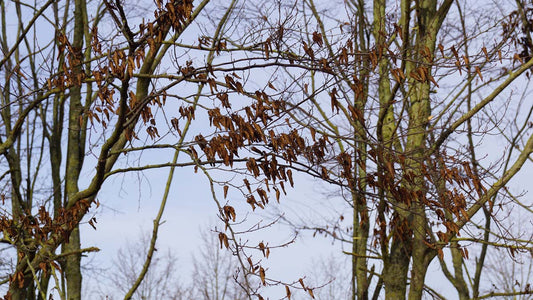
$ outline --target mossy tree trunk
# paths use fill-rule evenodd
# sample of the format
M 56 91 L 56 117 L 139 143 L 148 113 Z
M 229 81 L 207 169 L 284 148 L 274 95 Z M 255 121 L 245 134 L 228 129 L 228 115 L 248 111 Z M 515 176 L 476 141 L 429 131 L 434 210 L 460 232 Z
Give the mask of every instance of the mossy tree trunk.
M 85 155 L 85 143 L 84 134 L 86 123 L 83 116 L 84 110 L 84 106 L 82 102 L 82 79 L 85 75 L 83 68 L 84 55 L 83 54 L 85 27 L 86 22 L 84 15 L 86 4 L 86 0 L 75 0 L 74 5 L 74 21 L 72 51 L 69 58 L 71 63 L 72 77 L 74 81 L 73 85 L 70 89 L 68 116 L 68 127 L 66 160 L 65 181 L 65 185 L 66 207 L 72 207 L 74 204 L 73 196 L 80 191 L 78 185 Z M 65 256 L 64 271 L 66 282 L 66 292 L 68 300 L 81 300 L 82 283 L 80 246 L 81 246 L 79 226 L 75 226 L 62 248 L 62 252 Z

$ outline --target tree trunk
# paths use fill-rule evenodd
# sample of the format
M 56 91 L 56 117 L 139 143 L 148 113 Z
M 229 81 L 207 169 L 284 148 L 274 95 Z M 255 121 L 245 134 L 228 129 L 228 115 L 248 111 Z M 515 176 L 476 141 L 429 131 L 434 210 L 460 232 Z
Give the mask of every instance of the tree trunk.
M 70 91 L 68 141 L 67 148 L 66 181 L 65 185 L 67 200 L 66 207 L 72 207 L 75 203 L 71 198 L 79 191 L 78 182 L 84 158 L 84 148 L 85 142 L 82 138 L 82 134 L 84 130 L 81 120 L 83 120 L 83 107 L 81 99 L 81 79 L 84 75 L 82 66 L 83 58 L 84 22 L 83 12 L 86 4 L 84 0 L 76 0 L 74 12 L 74 34 L 72 46 L 73 50 L 71 61 L 71 65 L 74 83 Z M 82 278 L 81 271 L 80 235 L 78 225 L 72 231 L 68 240 L 62 247 L 63 254 L 67 254 L 64 267 L 65 277 L 67 284 L 67 299 L 72 300 L 77 300 L 81 299 Z
M 393 238 L 393 239 L 388 260 L 384 261 L 383 279 L 385 290 L 385 299 L 390 300 L 400 300 L 405 299 L 407 287 L 407 279 L 411 254 L 410 245 L 410 237 L 408 233 Z

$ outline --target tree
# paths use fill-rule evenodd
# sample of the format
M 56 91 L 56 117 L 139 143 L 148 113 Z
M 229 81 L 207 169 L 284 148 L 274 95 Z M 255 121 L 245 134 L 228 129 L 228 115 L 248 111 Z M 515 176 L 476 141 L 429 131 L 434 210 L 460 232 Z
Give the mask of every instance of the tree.
M 290 57 L 309 68 L 306 73 L 285 72 L 288 84 L 282 88 L 293 101 L 287 105 L 296 128 L 311 142 L 303 160 L 293 163 L 294 167 L 339 187 L 340 193 L 352 209 L 352 222 L 345 228 L 331 224 L 314 230 L 331 235 L 351 244 L 353 299 L 377 299 L 384 289 L 386 299 L 421 299 L 424 292 L 435 293 L 426 285 L 426 272 L 431 261 L 440 261 L 444 273 L 457 290 L 460 299 L 479 298 L 481 277 L 488 249 L 495 247 L 506 247 L 512 252 L 531 249 L 531 241 L 515 239 L 503 229 L 501 234 L 491 231 L 491 224 L 497 223 L 502 212 L 525 207 L 530 212 L 530 204 L 520 202 L 507 185 L 531 159 L 533 144 L 531 100 L 526 97 L 531 67 L 530 5 L 519 1 L 505 7 L 477 6 L 466 1 L 403 0 L 399 1 L 345 1 L 343 7 L 307 0 L 279 6 L 280 17 L 266 18 L 263 33 L 276 32 L 272 37 L 281 56 Z M 484 146 L 491 135 L 496 135 L 501 146 L 490 152 Z M 479 251 L 474 266 L 467 266 L 469 254 L 466 244 Z M 484 159 L 485 153 L 490 153 L 490 159 Z M 291 20 L 289 26 L 282 20 Z
M 231 252 L 221 248 L 217 239 L 218 232 L 210 231 L 210 227 L 202 227 L 200 233 L 202 241 L 198 251 L 192 255 L 193 267 L 191 273 L 186 273 L 178 258 L 170 248 L 158 247 L 158 251 L 154 253 L 149 269 L 137 291 L 133 295 L 131 299 L 244 299 L 248 297 L 241 286 L 244 283 L 236 281 L 242 279 L 239 275 L 238 264 Z M 111 266 L 101 274 L 97 274 L 94 280 L 98 282 L 98 287 L 87 296 L 93 299 L 97 294 L 100 299 L 114 299 L 122 294 L 126 295 L 136 281 L 146 258 L 148 249 L 146 247 L 150 242 L 150 235 L 146 233 L 140 238 L 133 242 L 127 242 L 125 246 L 120 248 L 114 258 Z M 102 290 L 104 287 L 112 287 L 108 290 Z
M 437 260 L 462 299 L 479 296 L 482 271 L 489 246 L 506 247 L 511 252 L 532 249 L 529 242 L 491 231 L 503 209 L 525 207 L 506 186 L 529 160 L 533 149 L 530 101 L 526 96 L 531 66 L 530 6 L 518 1 L 496 13 L 453 0 L 345 1 L 330 11 L 311 0 L 284 2 L 233 1 L 219 5 L 209 1 L 173 0 L 153 2 L 154 20 L 129 15 L 129 3 L 118 1 L 46 1 L 39 3 L 18 1 L 0 2 L 2 20 L 1 99 L 2 128 L 0 144 L 3 196 L 12 207 L 1 212 L 2 241 L 11 247 L 17 265 L 10 275 L 8 299 L 45 299 L 52 277 L 61 298 L 80 299 L 82 287 L 81 256 L 97 248 L 81 249 L 80 222 L 97 225 L 88 212 L 99 204 L 98 193 L 107 179 L 124 173 L 169 168 L 169 174 L 142 270 L 124 297 L 133 297 L 149 270 L 175 167 L 188 167 L 206 176 L 218 214 L 225 226 L 218 234 L 220 245 L 233 251 L 242 271 L 243 288 L 248 298 L 262 294 L 248 283 L 255 278 L 262 285 L 285 285 L 288 299 L 297 287 L 314 298 L 313 288 L 300 279 L 285 284 L 269 277 L 261 263 L 250 253 L 259 253 L 267 259 L 273 246 L 264 241 L 251 245 L 239 236 L 257 229 L 235 230 L 245 218 L 227 194 L 244 198 L 252 211 L 266 206 L 271 199 L 279 200 L 287 185 L 294 185 L 293 172 L 301 171 L 338 187 L 353 212 L 347 239 L 339 230 L 319 229 L 351 243 L 352 298 L 365 299 L 385 293 L 386 299 L 420 299 L 428 289 L 425 278 L 428 265 Z M 483 159 L 482 145 L 494 132 L 508 145 L 499 158 Z M 465 243 L 479 245 L 479 254 L 473 272 L 466 269 L 469 255 Z M 142 153 L 163 153 L 174 152 L 171 161 L 151 160 Z M 11 25 L 17 28 L 14 38 L 6 32 Z M 453 272 L 449 271 L 447 256 L 451 256 Z M 233 179 L 221 175 L 231 171 Z M 517 98 L 511 90 L 522 91 Z
M 8 297 L 15 299 L 45 299 L 50 278 L 59 268 L 64 269 L 67 299 L 79 299 L 81 294 L 80 254 L 97 249 L 80 249 L 79 223 L 87 213 L 105 179 L 111 172 L 123 150 L 134 139 L 137 123 L 155 124 L 151 109 L 165 89 L 150 87 L 150 75 L 159 64 L 168 47 L 163 46 L 163 38 L 173 30 L 178 37 L 194 19 L 199 10 L 193 11 L 191 2 L 169 3 L 175 10 L 168 12 L 160 5 L 158 23 L 142 24 L 149 27 L 133 34 L 120 1 L 113 4 L 106 1 L 98 4 L 79 1 L 48 1 L 37 6 L 16 1 L 2 4 L 2 49 L 5 56 L 0 62 L 3 71 L 2 102 L 2 118 L 4 129 L 0 149 L 6 171 L 4 179 L 10 187 L 5 196 L 12 202 L 11 214 L 2 215 L 3 240 L 14 247 L 18 261 L 14 273 L 10 276 Z M 88 183 L 80 177 L 88 150 L 97 158 L 91 162 L 92 175 Z M 115 23 L 115 30 L 105 34 L 106 41 L 98 32 L 100 22 L 106 18 Z M 16 37 L 11 39 L 6 30 L 15 11 Z M 148 134 L 154 137 L 158 134 L 154 126 L 147 126 Z M 41 34 L 39 26 L 49 27 L 53 34 Z M 93 133 L 101 136 L 100 140 L 89 140 Z M 29 22 L 25 22 L 27 13 L 33 15 Z M 33 201 L 37 197 L 51 200 Z M 61 245 L 61 254 L 54 254 Z
M 330 256 L 313 262 L 309 277 L 314 281 L 314 286 L 324 285 L 316 290 L 315 295 L 317 300 L 336 299 L 349 299 L 352 294 L 350 284 L 350 269 L 343 267 L 350 262 L 347 256 L 340 257 L 336 256 Z
M 506 299 L 531 299 L 531 276 L 533 267 L 530 253 L 524 253 L 516 254 L 512 257 L 504 250 L 497 249 L 500 251 L 493 251 L 487 259 L 486 267 L 487 273 L 487 279 L 491 285 L 484 294 L 492 295 Z
M 191 277 L 195 288 L 196 293 L 192 298 L 205 300 L 216 299 L 220 300 L 229 299 L 239 300 L 248 298 L 242 285 L 247 284 L 243 282 L 241 272 L 235 256 L 230 252 L 219 246 L 219 242 L 216 237 L 215 232 L 210 232 L 204 228 L 199 232 L 203 241 L 199 251 L 193 255 L 193 273 Z
M 267 144 L 269 138 L 279 138 L 277 133 L 268 134 L 272 118 L 281 118 L 280 101 L 268 97 L 264 87 L 252 89 L 243 79 L 242 74 L 280 63 L 269 59 L 267 51 L 265 64 L 254 64 L 255 59 L 264 58 L 265 45 L 259 40 L 234 45 L 227 35 L 229 24 L 235 20 L 236 1 L 222 7 L 203 1 L 182 0 L 156 1 L 150 5 L 155 17 L 151 20 L 128 14 L 131 3 L 122 1 L 51 1 L 2 1 L 0 5 L 2 28 L 0 41 L 3 55 L 0 64 L 2 73 L 0 150 L 2 171 L 2 201 L 7 200 L 11 207 L 2 210 L 0 222 L 3 243 L 8 244 L 16 261 L 15 269 L 9 274 L 7 299 L 45 299 L 51 286 L 57 290 L 61 299 L 80 299 L 82 291 L 81 259 L 83 254 L 99 250 L 93 247 L 81 248 L 80 221 L 96 228 L 96 219 L 87 213 L 100 205 L 98 194 L 106 179 L 125 173 L 163 168 L 170 170 L 160 210 L 154 221 L 154 227 L 142 271 L 124 298 L 130 299 L 145 277 L 150 266 L 159 227 L 176 167 L 190 167 L 209 175 L 208 169 L 214 167 L 231 170 L 234 163 L 244 163 L 256 177 L 265 175 L 268 180 L 287 180 L 291 173 L 280 167 L 258 169 L 256 162 L 270 164 L 270 158 L 252 151 L 257 144 Z M 218 203 L 218 212 L 230 231 L 230 223 L 237 221 L 233 206 Z M 150 151 L 156 153 L 174 151 L 172 161 L 151 161 L 141 154 Z M 248 193 L 259 191 L 262 200 L 248 199 L 252 206 L 263 206 L 267 200 L 265 192 L 254 184 Z M 189 131 L 197 117 L 206 121 L 199 125 L 203 132 L 192 137 Z M 238 248 L 234 233 L 229 237 L 221 231 L 218 236 L 226 246 L 233 240 Z M 230 97 L 247 99 L 244 104 L 231 106 Z M 258 276 L 259 268 L 255 263 L 247 274 Z M 195 33 L 192 24 L 200 28 Z M 184 33 L 191 32 L 195 39 Z
M 179 272 L 178 258 L 168 249 L 161 249 L 152 257 L 150 268 L 147 273 L 140 286 L 134 294 L 132 299 L 187 299 L 187 291 L 180 282 L 180 280 L 177 276 Z M 144 233 L 143 236 L 134 242 L 128 242 L 125 247 L 119 249 L 108 272 L 108 278 L 105 278 L 110 282 L 109 286 L 115 287 L 108 293 L 103 298 L 110 296 L 126 295 L 137 279 L 147 255 L 148 250 L 146 246 L 150 241 L 150 236 Z

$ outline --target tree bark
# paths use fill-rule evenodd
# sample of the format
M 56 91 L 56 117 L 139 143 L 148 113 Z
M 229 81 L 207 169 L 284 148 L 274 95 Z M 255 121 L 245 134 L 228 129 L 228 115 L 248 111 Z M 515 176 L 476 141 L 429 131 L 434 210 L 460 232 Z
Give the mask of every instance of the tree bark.
M 70 90 L 69 107 L 68 135 L 65 179 L 65 194 L 67 198 L 66 207 L 72 207 L 75 203 L 72 197 L 79 191 L 78 182 L 84 159 L 84 150 L 85 140 L 82 140 L 83 129 L 83 109 L 81 91 L 81 79 L 84 75 L 82 64 L 83 60 L 84 22 L 83 12 L 85 9 L 85 0 L 76 0 L 74 4 L 74 33 L 72 45 L 73 51 L 70 58 L 72 73 L 74 83 Z M 64 267 L 67 291 L 67 299 L 72 300 L 77 300 L 81 299 L 82 280 L 81 267 L 80 239 L 79 224 L 71 232 L 69 238 L 62 247 L 62 253 L 66 255 Z

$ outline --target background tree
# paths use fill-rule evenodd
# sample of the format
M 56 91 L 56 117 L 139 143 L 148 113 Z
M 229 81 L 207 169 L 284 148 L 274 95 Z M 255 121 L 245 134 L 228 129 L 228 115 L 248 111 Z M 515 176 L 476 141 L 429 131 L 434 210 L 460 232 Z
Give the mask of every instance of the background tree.
M 222 248 L 216 236 L 216 232 L 209 231 L 210 226 L 200 230 L 200 234 L 203 242 L 199 249 L 199 251 L 193 254 L 193 272 L 191 277 L 192 281 L 192 287 L 195 292 L 193 298 L 206 300 L 215 299 L 221 300 L 228 299 L 234 299 L 239 300 L 248 298 L 242 285 L 246 284 L 242 279 L 242 270 L 239 269 L 239 265 L 232 253 Z
M 177 275 L 181 274 L 178 257 L 168 249 L 161 248 L 152 258 L 150 268 L 147 273 L 140 286 L 133 295 L 132 299 L 187 299 L 187 292 Z M 112 266 L 107 273 L 106 279 L 111 283 L 108 285 L 115 288 L 109 291 L 103 298 L 111 296 L 111 298 L 127 294 L 131 287 L 136 281 L 148 253 L 146 246 L 150 241 L 150 236 L 144 233 L 139 239 L 134 242 L 127 242 L 125 246 L 120 248 L 113 260 Z
M 321 286 L 321 288 L 317 289 L 314 294 L 316 299 L 320 300 L 333 299 L 349 299 L 352 294 L 351 287 L 351 274 L 350 269 L 345 267 L 349 262 L 349 257 L 345 255 L 344 256 L 332 255 L 328 257 L 323 257 L 314 261 L 311 266 L 308 277 L 313 281 L 313 286 Z
M 229 251 L 221 247 L 217 237 L 218 233 L 210 229 L 214 224 L 200 228 L 201 242 L 196 253 L 192 254 L 193 267 L 189 270 L 180 260 L 185 260 L 185 258 L 178 258 L 171 248 L 158 246 L 151 259 L 150 266 L 139 287 L 132 295 L 132 299 L 247 299 L 241 276 L 238 262 L 235 261 L 236 257 Z M 93 281 L 97 281 L 97 286 L 93 287 L 85 297 L 89 299 L 97 296 L 102 299 L 114 299 L 127 294 L 138 278 L 148 253 L 146 246 L 150 244 L 151 235 L 145 234 L 134 242 L 128 242 L 120 248 L 114 258 L 111 266 L 94 275 Z
M 531 292 L 526 294 L 526 291 L 531 291 L 531 276 L 533 267 L 530 253 L 515 254 L 512 258 L 506 250 L 498 249 L 500 251 L 492 251 L 488 257 L 485 266 L 487 281 L 491 284 L 482 289 L 483 294 L 490 295 L 495 295 L 492 297 L 501 297 L 504 299 L 532 299 Z
M 150 234 L 144 233 L 141 237 L 134 241 L 129 241 L 117 251 L 112 263 L 109 267 L 101 269 L 98 274 L 94 274 L 94 281 L 98 282 L 85 294 L 85 298 L 89 299 L 93 298 L 106 299 L 119 299 L 123 295 L 127 294 L 131 287 L 136 281 L 148 253 L 146 245 L 150 244 Z M 132 299 L 191 299 L 191 289 L 186 287 L 183 281 L 184 276 L 179 276 L 183 273 L 180 260 L 168 247 L 157 247 L 159 248 L 152 258 L 150 268 L 143 281 L 133 295 Z

